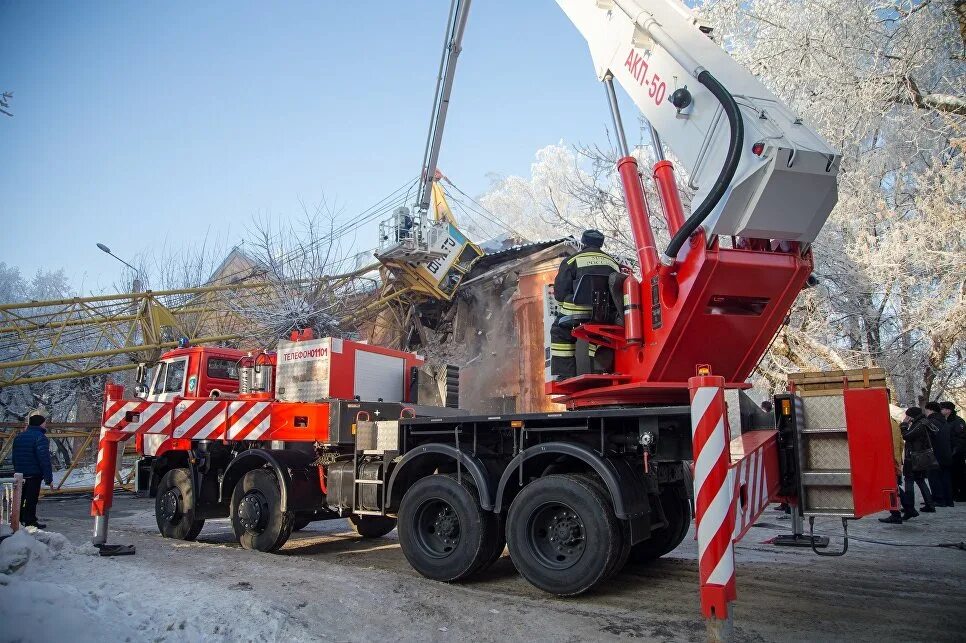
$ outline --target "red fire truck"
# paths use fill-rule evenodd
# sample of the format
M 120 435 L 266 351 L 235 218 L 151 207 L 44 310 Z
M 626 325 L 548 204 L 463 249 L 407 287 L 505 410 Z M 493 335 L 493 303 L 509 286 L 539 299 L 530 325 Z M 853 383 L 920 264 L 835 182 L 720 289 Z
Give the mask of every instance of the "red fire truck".
M 93 509 L 96 544 L 105 544 L 118 441 L 143 435 L 147 487 L 155 498 L 158 528 L 167 537 L 194 539 L 208 517 L 229 517 L 242 547 L 275 552 L 296 527 L 313 520 L 349 518 L 362 536 L 381 536 L 396 525 L 403 554 L 416 570 L 430 578 L 453 582 L 478 574 L 509 548 L 514 565 L 530 583 L 556 595 L 574 595 L 600 585 L 632 558 L 642 562 L 664 555 L 681 543 L 695 515 L 703 614 L 722 620 L 735 597 L 733 543 L 744 535 L 770 501 L 787 501 L 798 517 L 835 516 L 850 520 L 896 505 L 887 391 L 880 387 L 849 388 L 828 396 L 777 395 L 774 414 L 765 413 L 744 394 L 747 382 L 813 269 L 812 243 L 835 202 L 839 155 L 772 93 L 707 37 L 707 31 L 677 0 L 557 0 L 586 39 L 607 93 L 622 155 L 618 163 L 641 276 L 624 280 L 624 324 L 616 324 L 607 285 L 588 278 L 577 284 L 574 302 L 592 308 L 589 317 L 560 319 L 577 337 L 615 351 L 614 372 L 547 382 L 547 393 L 568 408 L 565 412 L 478 416 L 451 409 L 455 376 L 429 382 L 419 376 L 419 356 L 337 338 L 301 338 L 280 344 L 276 354 L 239 358 L 237 392 L 228 385 L 231 359 L 204 348 L 169 354 L 161 362 L 147 399 L 134 398 L 117 385 L 107 386 Z M 684 216 L 670 162 L 660 159 L 652 169 L 672 241 L 659 257 L 636 159 L 628 152 L 612 83 L 616 78 L 685 166 L 697 190 L 691 215 Z M 446 105 L 469 0 L 461 0 L 452 24 L 441 104 Z M 439 128 L 424 177 L 434 176 Z

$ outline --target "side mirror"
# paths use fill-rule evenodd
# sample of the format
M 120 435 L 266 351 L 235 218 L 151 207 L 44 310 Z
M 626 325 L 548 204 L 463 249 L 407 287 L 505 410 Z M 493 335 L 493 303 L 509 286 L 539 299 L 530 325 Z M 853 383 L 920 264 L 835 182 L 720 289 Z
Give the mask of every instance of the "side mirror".
M 146 368 L 145 363 L 139 363 L 137 366 L 135 376 L 135 380 L 138 384 L 143 386 L 145 384 Z
M 139 383 L 134 386 L 133 392 L 136 398 L 142 398 L 142 399 L 147 397 L 148 391 L 147 387 L 143 383 Z

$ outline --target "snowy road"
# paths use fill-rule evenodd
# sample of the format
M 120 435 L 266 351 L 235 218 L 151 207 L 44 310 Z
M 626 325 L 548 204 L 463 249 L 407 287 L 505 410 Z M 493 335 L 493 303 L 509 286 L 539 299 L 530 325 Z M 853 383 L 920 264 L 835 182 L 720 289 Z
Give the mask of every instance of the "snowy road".
M 567 600 L 550 598 L 520 579 L 506 555 L 477 581 L 451 586 L 423 579 L 408 567 L 392 532 L 386 539 L 360 540 L 340 521 L 315 524 L 293 536 L 279 556 L 241 550 L 233 541 L 227 521 L 210 521 L 195 544 L 160 539 L 154 526 L 153 500 L 118 497 L 112 517 L 111 542 L 136 543 L 137 556 L 114 558 L 74 555 L 54 558 L 28 577 L 33 581 L 62 583 L 76 594 L 77 609 L 87 609 L 88 622 L 68 609 L 64 623 L 55 604 L 32 641 L 70 632 L 73 641 L 99 640 L 376 640 L 579 641 L 624 638 L 665 641 L 704 640 L 704 628 L 699 618 L 694 541 L 690 537 L 668 558 L 645 567 L 625 569 L 603 592 Z M 779 549 L 762 542 L 778 532 L 756 527 L 737 548 L 739 598 L 735 612 L 736 640 L 788 640 L 857 641 L 962 640 L 966 619 L 966 551 L 933 547 L 898 547 L 853 541 L 845 558 L 818 558 L 806 551 Z M 854 536 L 907 543 L 928 544 L 966 540 L 965 506 L 921 517 L 898 528 L 867 519 L 851 525 Z M 76 545 L 88 540 L 91 524 L 88 499 L 62 499 L 41 503 L 49 530 L 60 532 Z M 9 622 L 10 604 L 0 602 L 0 621 Z M 770 510 L 762 520 L 785 527 Z M 830 520 L 821 527 L 835 533 L 840 527 Z M 0 640 L 13 640 L 5 628 L 0 628 Z

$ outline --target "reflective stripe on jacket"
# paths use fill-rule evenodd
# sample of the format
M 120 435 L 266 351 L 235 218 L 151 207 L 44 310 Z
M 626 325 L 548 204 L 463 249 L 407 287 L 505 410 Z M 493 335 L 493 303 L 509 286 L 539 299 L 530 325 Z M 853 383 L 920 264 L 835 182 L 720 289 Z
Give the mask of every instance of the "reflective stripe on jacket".
M 607 254 L 598 249 L 592 248 L 580 252 L 562 261 L 558 270 L 554 283 L 554 297 L 560 304 L 561 314 L 566 315 L 592 311 L 590 306 L 573 303 L 574 294 L 580 278 L 586 275 L 609 275 L 620 270 L 617 262 Z

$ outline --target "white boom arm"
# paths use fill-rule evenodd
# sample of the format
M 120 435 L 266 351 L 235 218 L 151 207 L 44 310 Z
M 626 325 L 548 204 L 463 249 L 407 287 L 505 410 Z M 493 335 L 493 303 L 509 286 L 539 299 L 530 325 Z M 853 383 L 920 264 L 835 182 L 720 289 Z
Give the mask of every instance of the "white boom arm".
M 677 0 L 555 0 L 588 42 L 599 79 L 610 75 L 619 82 L 680 161 L 696 191 L 694 203 L 701 203 L 712 190 L 724 165 L 733 133 L 721 101 L 698 78 L 706 70 L 731 94 L 742 118 L 744 133 L 733 177 L 701 225 L 711 234 L 790 240 L 809 242 L 815 239 L 837 200 L 836 177 L 841 156 L 750 73 L 741 67 L 700 29 L 690 10 Z M 684 87 L 691 96 L 691 104 L 680 108 L 671 103 L 672 93 Z

